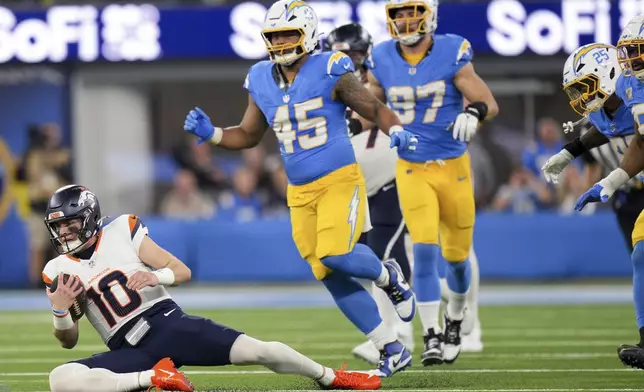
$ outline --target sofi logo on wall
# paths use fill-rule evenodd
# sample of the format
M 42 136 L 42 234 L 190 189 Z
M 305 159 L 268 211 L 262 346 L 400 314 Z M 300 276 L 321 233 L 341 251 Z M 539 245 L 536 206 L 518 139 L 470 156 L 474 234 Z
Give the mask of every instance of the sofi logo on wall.
M 493 0 L 487 3 L 445 3 L 440 5 L 438 10 L 439 32 L 460 34 L 472 41 L 476 53 L 493 53 L 505 56 L 515 56 L 527 53 L 550 55 L 563 52 L 570 53 L 583 44 L 597 42 L 614 44 L 622 28 L 634 16 L 644 13 L 644 0 L 569 0 L 547 1 Z M 388 38 L 385 22 L 385 2 L 362 1 L 354 5 L 342 1 L 309 3 L 315 10 L 320 21 L 320 32 L 327 33 L 337 26 L 354 21 L 363 24 L 373 36 L 376 43 Z M 230 44 L 234 52 L 242 58 L 257 59 L 267 55 L 260 33 L 267 7 L 258 3 L 243 3 L 234 7 L 229 18 L 233 32 L 230 38 Z
M 49 8 L 45 15 L 22 13 L 18 16 L 8 8 L 0 7 L 0 63 L 16 60 L 26 63 L 59 62 L 74 58 L 87 63 L 101 58 L 112 61 L 156 60 L 161 54 L 161 47 L 159 43 L 160 30 L 158 26 L 159 12 L 156 7 L 149 5 L 111 5 L 99 10 L 94 6 L 57 6 Z

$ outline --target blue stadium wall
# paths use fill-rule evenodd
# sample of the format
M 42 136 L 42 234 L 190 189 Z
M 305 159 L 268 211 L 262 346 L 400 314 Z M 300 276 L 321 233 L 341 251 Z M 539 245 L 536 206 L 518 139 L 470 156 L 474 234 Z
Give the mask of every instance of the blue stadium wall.
M 606 277 L 628 277 L 631 273 L 629 255 L 614 216 L 610 212 L 592 216 L 541 214 L 529 216 L 488 214 L 478 214 L 475 233 L 475 249 L 480 261 L 482 279 L 518 280 L 595 278 Z M 264 282 L 304 282 L 314 280 L 307 265 L 299 256 L 290 235 L 290 223 L 286 220 L 259 221 L 250 223 L 234 223 L 203 221 L 191 222 L 177 221 L 153 217 L 143 217 L 153 239 L 188 264 L 193 272 L 193 281 L 239 283 Z M 27 228 L 13 212 L 0 227 L 0 287 L 26 287 L 28 283 L 28 245 Z

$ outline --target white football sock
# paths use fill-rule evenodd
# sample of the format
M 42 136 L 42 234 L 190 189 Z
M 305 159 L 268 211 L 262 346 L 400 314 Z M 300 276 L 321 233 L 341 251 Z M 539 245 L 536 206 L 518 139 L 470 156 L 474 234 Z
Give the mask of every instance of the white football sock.
M 98 391 L 108 391 L 121 392 L 134 391 L 151 386 L 151 380 L 149 377 L 144 385 L 139 383 L 139 372 L 127 373 L 115 373 L 105 369 L 95 368 L 91 369 L 84 365 L 77 363 L 66 363 L 52 370 L 49 376 L 50 390 L 53 392 L 75 392 Z
M 462 294 L 454 292 L 450 290 L 450 295 L 447 306 L 447 314 L 451 320 L 462 320 L 464 316 L 464 312 L 465 306 L 467 299 L 467 293 Z
M 447 306 L 446 305 L 449 301 L 450 290 L 447 284 L 447 280 L 445 278 L 441 278 L 440 280 L 441 294 L 441 298 L 443 305 Z
M 155 371 L 153 370 L 149 370 L 147 371 L 143 371 L 139 373 L 139 384 L 143 387 L 147 387 L 151 385 L 151 378 L 155 375 Z
M 379 351 L 383 350 L 384 346 L 389 343 L 393 342 L 397 340 L 396 331 L 386 325 L 384 321 L 377 326 L 374 330 L 367 334 L 369 340 L 373 342 L 376 347 Z
M 423 327 L 423 334 L 426 334 L 427 330 L 432 329 L 437 333 L 441 332 L 441 328 L 439 322 L 440 301 L 434 301 L 430 302 L 417 302 L 418 309 L 418 313 L 421 319 L 421 323 Z
M 395 330 L 401 321 L 391 301 L 388 296 L 383 290 L 376 286 L 375 281 L 372 285 L 372 295 L 377 305 L 379 313 L 383 321 L 390 330 Z
M 291 374 L 300 375 L 317 381 L 326 386 L 330 386 L 335 378 L 335 374 L 332 369 L 326 368 L 281 342 L 266 342 L 255 339 L 246 335 L 240 335 L 232 346 L 230 354 L 230 360 L 233 365 L 263 365 L 276 373 L 285 374 Z
M 385 287 L 389 285 L 390 277 L 389 270 L 384 266 L 386 265 L 382 264 L 382 268 L 379 276 L 374 282 L 377 287 Z

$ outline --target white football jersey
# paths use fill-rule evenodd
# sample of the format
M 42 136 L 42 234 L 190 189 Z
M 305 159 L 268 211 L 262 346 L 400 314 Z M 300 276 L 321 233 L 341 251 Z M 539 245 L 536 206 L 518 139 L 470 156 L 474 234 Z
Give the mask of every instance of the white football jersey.
M 380 130 L 376 129 L 368 131 L 364 131 L 359 134 L 352 137 L 351 140 L 355 153 L 357 161 L 365 178 L 368 198 L 375 195 L 380 189 L 395 179 L 396 163 L 398 157 L 396 148 L 390 148 L 390 138 Z
M 88 299 L 88 308 L 85 315 L 101 337 L 105 343 L 127 322 L 159 302 L 170 298 L 164 286 L 148 287 L 135 291 L 126 288 L 126 283 L 129 277 L 138 271 L 152 271 L 138 257 L 139 248 L 148 230 L 136 215 L 122 215 L 103 226 L 100 231 L 95 251 L 90 260 L 78 259 L 69 255 L 61 255 L 49 261 L 43 271 L 43 279 L 47 285 L 61 272 L 79 276 L 85 287 Z

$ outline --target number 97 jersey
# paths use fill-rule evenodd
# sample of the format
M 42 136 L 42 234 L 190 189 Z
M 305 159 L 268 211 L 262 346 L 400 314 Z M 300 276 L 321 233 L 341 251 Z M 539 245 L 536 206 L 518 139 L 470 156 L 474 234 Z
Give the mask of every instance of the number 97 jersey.
M 372 56 L 373 64 L 372 73 L 384 90 L 388 104 L 398 115 L 405 129 L 418 137 L 419 142 L 415 151 L 399 151 L 400 158 L 412 162 L 422 162 L 433 160 L 457 158 L 466 151 L 467 144 L 453 138 L 453 133 L 448 128 L 463 110 L 463 96 L 453 82 L 456 73 L 471 61 L 473 55 L 469 41 L 457 35 L 441 35 L 435 34 L 433 46 L 428 53 L 417 65 L 410 65 L 403 57 L 396 41 L 390 40 L 377 45 L 373 50 Z
M 139 248 L 148 230 L 136 215 L 122 215 L 113 220 L 106 219 L 103 223 L 91 260 L 78 259 L 70 255 L 61 255 L 49 261 L 41 274 L 48 288 L 53 279 L 61 272 L 79 277 L 83 283 L 88 297 L 88 309 L 85 315 L 106 344 L 116 331 L 130 320 L 164 299 L 171 298 L 163 286 L 149 287 L 135 291 L 126 287 L 127 279 L 138 271 L 151 271 L 151 269 L 142 263 L 138 257 Z

